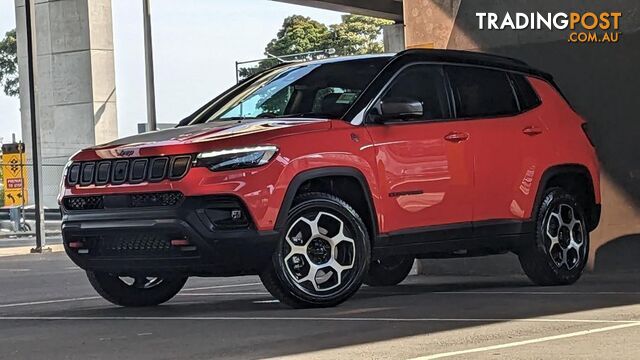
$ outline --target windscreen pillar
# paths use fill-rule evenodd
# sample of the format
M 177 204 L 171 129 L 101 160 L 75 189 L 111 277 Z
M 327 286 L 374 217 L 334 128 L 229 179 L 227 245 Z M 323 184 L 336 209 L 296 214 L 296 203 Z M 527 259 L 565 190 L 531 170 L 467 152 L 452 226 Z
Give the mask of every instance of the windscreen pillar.
M 111 0 L 63 0 L 53 1 L 35 0 L 35 34 L 36 51 L 35 78 L 37 119 L 40 130 L 43 168 L 42 172 L 44 205 L 48 207 L 56 207 L 56 197 L 62 169 L 68 158 L 79 149 L 115 139 L 117 135 L 116 99 Z M 20 79 L 20 102 L 22 126 L 22 137 L 26 144 L 27 162 L 31 163 L 30 143 L 29 91 L 27 65 L 25 11 L 24 0 L 15 0 L 18 47 L 18 59 Z
M 638 89 L 640 74 L 637 70 L 640 45 L 640 3 L 636 0 L 623 0 L 611 4 L 607 2 L 586 2 L 578 0 L 546 0 L 533 2 L 485 0 L 403 0 L 406 48 L 433 48 L 481 51 L 515 57 L 551 74 L 578 113 L 587 120 L 601 165 L 602 216 L 599 227 L 591 234 L 590 259 L 589 266 L 596 271 L 623 270 L 625 266 L 637 269 L 637 259 L 630 254 L 640 254 L 640 162 L 638 158 L 640 147 L 637 137 L 640 132 L 640 123 L 637 119 Z M 595 31 L 601 34 L 615 32 L 620 33 L 618 42 L 600 42 L 582 43 L 570 41 L 571 29 L 486 29 L 480 29 L 478 13 L 494 13 L 502 19 L 507 12 L 513 17 L 518 13 L 539 13 L 543 14 L 620 12 L 621 16 L 618 30 Z M 480 273 L 500 264 L 496 260 L 479 258 L 463 260 L 467 264 L 452 264 L 453 260 L 445 262 L 452 268 L 467 268 L 475 262 L 479 265 L 470 272 Z M 500 273 L 506 271 L 506 267 L 498 267 Z M 590 32 L 580 28 L 577 32 Z M 422 267 L 428 272 L 429 265 Z

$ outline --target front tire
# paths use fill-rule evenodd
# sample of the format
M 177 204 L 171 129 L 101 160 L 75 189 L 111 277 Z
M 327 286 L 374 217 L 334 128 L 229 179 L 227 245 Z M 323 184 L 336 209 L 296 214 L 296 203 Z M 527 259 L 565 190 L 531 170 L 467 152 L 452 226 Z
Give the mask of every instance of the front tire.
M 364 281 L 364 283 L 370 286 L 393 286 L 398 284 L 404 280 L 408 275 L 413 267 L 414 257 L 412 256 L 404 256 L 391 256 L 374 260 L 371 263 L 368 274 Z
M 527 276 L 535 283 L 543 286 L 572 284 L 579 279 L 587 262 L 587 258 L 589 251 L 589 235 L 582 207 L 573 195 L 560 188 L 548 189 L 537 212 L 535 243 L 519 252 L 519 259 L 522 267 Z
M 272 295 L 283 303 L 295 308 L 324 307 L 336 306 L 350 297 L 358 290 L 369 267 L 370 255 L 370 242 L 365 225 L 354 209 L 338 197 L 323 193 L 308 193 L 296 197 L 293 208 L 289 213 L 283 238 L 272 258 L 270 265 L 260 275 L 263 284 Z
M 182 276 L 170 277 L 157 277 L 137 276 L 127 277 L 114 275 L 109 273 L 86 271 L 89 281 L 96 291 L 106 300 L 116 305 L 128 307 L 141 307 L 158 305 L 167 301 L 174 297 L 183 287 L 186 282 L 187 278 Z

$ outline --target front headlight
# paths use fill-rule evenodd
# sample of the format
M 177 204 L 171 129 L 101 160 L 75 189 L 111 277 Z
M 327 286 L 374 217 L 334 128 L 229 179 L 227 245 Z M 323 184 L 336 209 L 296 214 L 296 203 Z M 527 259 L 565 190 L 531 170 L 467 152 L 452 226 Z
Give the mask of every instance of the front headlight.
M 69 167 L 73 164 L 73 161 L 69 160 L 65 165 L 63 169 L 62 176 L 62 178 L 59 184 L 59 189 L 57 197 L 57 201 L 59 205 L 62 205 L 62 198 L 64 193 L 65 185 L 68 174 Z
M 212 171 L 218 171 L 249 168 L 260 166 L 268 163 L 278 151 L 277 146 L 260 146 L 244 148 L 219 150 L 215 151 L 200 153 L 196 158 L 196 166 L 201 166 L 206 167 Z

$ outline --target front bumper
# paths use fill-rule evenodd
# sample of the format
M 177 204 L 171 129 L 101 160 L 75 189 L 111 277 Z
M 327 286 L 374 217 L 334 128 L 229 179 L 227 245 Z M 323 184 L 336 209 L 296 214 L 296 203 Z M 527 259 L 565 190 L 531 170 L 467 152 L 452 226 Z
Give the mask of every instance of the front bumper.
M 123 208 L 71 211 L 63 209 L 62 232 L 65 250 L 74 263 L 86 270 L 109 272 L 119 274 L 144 274 L 183 273 L 187 275 L 214 276 L 227 276 L 259 273 L 267 264 L 276 248 L 279 237 L 277 231 L 256 231 L 244 205 L 237 199 L 229 197 L 204 196 L 185 198 L 176 206 L 139 208 Z M 246 221 L 229 222 L 227 218 L 232 210 L 242 210 Z M 172 240 L 183 240 L 180 246 L 172 246 Z

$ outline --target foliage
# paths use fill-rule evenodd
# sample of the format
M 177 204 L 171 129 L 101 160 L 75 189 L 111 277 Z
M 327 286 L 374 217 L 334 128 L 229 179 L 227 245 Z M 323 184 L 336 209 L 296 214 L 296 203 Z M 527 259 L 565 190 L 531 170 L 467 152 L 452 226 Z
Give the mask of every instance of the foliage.
M 278 56 L 314 51 L 323 49 L 329 37 L 329 28 L 325 25 L 308 17 L 304 17 L 299 15 L 293 15 L 285 19 L 282 28 L 277 32 L 277 37 L 269 42 L 265 49 L 265 53 L 267 53 Z
M 9 31 L 5 34 L 5 38 L 0 41 L 0 85 L 3 89 L 5 94 L 9 96 L 17 96 L 19 93 L 18 72 L 17 53 L 16 30 L 14 29 Z
M 383 52 L 383 45 L 381 40 L 382 26 L 392 24 L 393 21 L 357 15 L 343 15 L 341 23 L 327 26 L 308 17 L 293 15 L 285 19 L 281 28 L 278 32 L 276 37 L 269 42 L 265 49 L 265 55 L 278 57 L 293 54 L 334 49 L 337 56 L 379 53 Z M 262 60 L 256 67 L 241 68 L 238 73 L 242 79 L 259 72 L 267 69 L 280 62 L 276 59 Z M 287 57 L 286 60 L 301 60 L 314 58 L 307 56 L 300 56 L 296 57 Z M 319 56 L 327 56 L 325 53 Z
M 344 15 L 340 24 L 331 25 L 331 39 L 330 46 L 336 50 L 336 54 L 341 56 L 350 55 L 381 53 L 385 50 L 380 39 L 382 33 L 382 26 L 393 24 L 393 21 L 363 16 L 357 15 Z
M 276 57 L 325 49 L 325 44 L 329 36 L 329 28 L 325 25 L 308 17 L 296 15 L 285 18 L 282 27 L 278 32 L 275 38 L 268 43 L 265 49 L 265 55 L 272 58 L 260 62 L 257 66 L 253 67 L 241 68 L 239 71 L 239 77 L 245 78 L 262 71 L 277 65 L 281 61 L 271 57 Z M 286 60 L 297 60 L 294 57 Z

